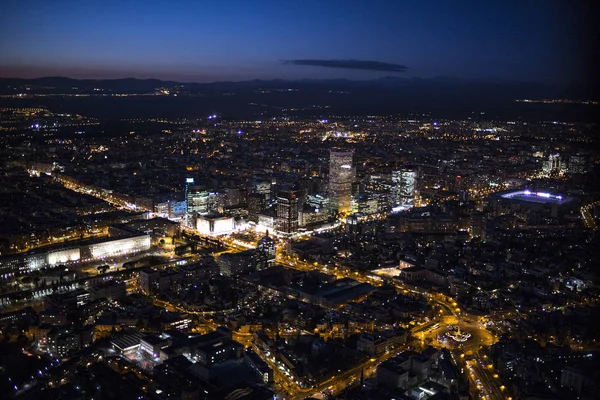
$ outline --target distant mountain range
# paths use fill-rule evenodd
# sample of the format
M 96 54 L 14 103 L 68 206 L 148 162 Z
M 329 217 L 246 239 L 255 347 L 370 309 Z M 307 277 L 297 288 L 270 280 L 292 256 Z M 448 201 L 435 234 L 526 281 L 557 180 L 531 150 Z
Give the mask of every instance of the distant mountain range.
M 229 81 L 206 83 L 167 81 L 156 79 L 123 78 L 117 79 L 76 79 L 64 77 L 45 77 L 29 79 L 15 78 L 0 78 L 0 90 L 4 91 L 25 86 L 29 86 L 33 89 L 73 90 L 74 87 L 80 90 L 88 90 L 99 89 L 128 91 L 126 92 L 150 91 L 160 87 L 166 88 L 181 87 L 190 90 L 236 89 L 258 87 L 275 88 L 292 86 L 311 85 L 360 87 L 369 86 L 400 86 L 463 85 L 497 85 L 510 87 L 541 88 L 557 88 L 549 84 L 520 82 L 500 80 L 466 79 L 444 76 L 432 78 L 408 78 L 390 76 L 369 80 L 330 79 L 266 80 L 254 80 L 233 82 Z
M 514 103 L 518 99 L 549 99 L 566 98 L 577 99 L 594 98 L 586 94 L 586 87 L 563 87 L 547 84 L 490 80 L 460 79 L 452 77 L 420 78 L 390 77 L 360 81 L 344 79 L 256 80 L 236 82 L 196 83 L 131 78 L 98 80 L 94 79 L 75 79 L 63 77 L 48 77 L 32 79 L 0 78 L 0 107 L 25 106 L 44 106 L 54 110 L 80 113 L 84 115 L 111 118 L 152 117 L 194 117 L 215 113 L 219 113 L 233 118 L 242 117 L 263 118 L 283 116 L 298 117 L 340 115 L 382 115 L 430 112 L 440 115 L 465 117 L 474 113 L 485 113 L 490 117 L 554 119 L 560 117 L 571 120 L 597 120 L 597 110 L 589 107 L 521 104 Z M 113 97 L 112 94 L 149 94 L 160 93 L 164 95 L 148 97 Z M 99 95 L 86 97 L 64 96 L 26 96 L 19 98 L 15 94 L 66 95 L 82 94 Z

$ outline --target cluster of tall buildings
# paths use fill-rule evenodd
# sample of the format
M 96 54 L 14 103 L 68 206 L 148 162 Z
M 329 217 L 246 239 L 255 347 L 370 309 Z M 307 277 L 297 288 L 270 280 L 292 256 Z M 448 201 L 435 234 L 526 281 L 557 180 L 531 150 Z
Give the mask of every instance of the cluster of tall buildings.
M 547 159 L 543 162 L 542 171 L 547 174 L 563 174 L 567 172 L 574 174 L 583 174 L 587 173 L 590 162 L 588 155 L 581 153 L 573 154 L 565 158 L 563 154 L 554 153 L 549 155 Z
M 417 170 L 410 167 L 402 167 L 383 176 L 370 177 L 366 185 L 357 177 L 354 151 L 334 149 L 329 151 L 328 174 L 322 186 L 314 188 L 305 182 L 255 181 L 245 187 L 214 191 L 204 186 L 195 184 L 193 178 L 187 178 L 185 187 L 186 207 L 186 223 L 204 234 L 220 235 L 248 227 L 252 223 L 261 231 L 271 230 L 283 237 L 291 237 L 300 230 L 308 230 L 329 224 L 350 214 L 359 212 L 364 214 L 385 213 L 407 209 L 414 206 L 417 189 Z

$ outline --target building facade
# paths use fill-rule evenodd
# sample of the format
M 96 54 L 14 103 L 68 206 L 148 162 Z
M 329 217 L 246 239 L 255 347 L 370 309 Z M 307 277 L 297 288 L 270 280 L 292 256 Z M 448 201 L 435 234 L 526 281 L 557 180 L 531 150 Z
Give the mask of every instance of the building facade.
M 278 191 L 277 200 L 277 209 L 276 228 L 278 232 L 284 235 L 289 235 L 294 233 L 298 230 L 299 218 L 298 210 L 299 198 L 297 190 L 287 189 L 282 189 Z
M 355 169 L 353 166 L 353 157 L 354 153 L 351 151 L 343 152 L 331 150 L 330 153 L 329 178 L 329 195 L 331 207 L 335 212 L 342 213 L 346 213 L 351 210 L 352 184 L 355 178 Z
M 417 178 L 417 170 L 407 167 L 392 172 L 392 194 L 391 198 L 393 207 L 399 206 L 405 208 L 413 207 L 415 202 Z
M 219 204 L 219 197 L 217 193 L 208 190 L 201 186 L 188 186 L 186 193 L 186 214 L 188 223 L 193 225 L 196 220 L 195 216 L 200 215 L 217 212 Z

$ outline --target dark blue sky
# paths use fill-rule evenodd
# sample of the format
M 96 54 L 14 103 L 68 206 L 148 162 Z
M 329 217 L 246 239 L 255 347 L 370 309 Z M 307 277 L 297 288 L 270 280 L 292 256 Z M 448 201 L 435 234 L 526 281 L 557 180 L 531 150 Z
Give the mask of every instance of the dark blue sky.
M 366 79 L 384 76 L 429 77 L 444 75 L 466 78 L 492 78 L 568 82 L 580 75 L 585 63 L 581 58 L 581 22 L 570 4 L 576 2 L 545 0 L 414 1 L 242 0 L 193 1 L 189 0 L 76 0 L 2 0 L 0 4 L 0 76 L 32 77 L 53 75 L 102 78 L 126 77 L 157 78 L 204 82 L 208 81 L 285 78 L 337 78 Z M 406 72 L 370 71 L 332 67 L 284 63 L 290 60 L 315 60 L 308 64 L 319 64 L 319 60 L 358 60 L 384 62 L 406 66 Z

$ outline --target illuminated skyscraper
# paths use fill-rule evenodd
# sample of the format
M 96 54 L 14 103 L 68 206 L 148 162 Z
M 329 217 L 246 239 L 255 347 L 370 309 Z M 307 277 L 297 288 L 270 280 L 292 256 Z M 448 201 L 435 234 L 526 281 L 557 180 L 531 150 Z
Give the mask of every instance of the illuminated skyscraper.
M 351 202 L 352 184 L 355 178 L 355 169 L 353 166 L 353 151 L 343 152 L 330 150 L 329 182 L 329 196 L 332 209 L 339 213 L 348 213 L 351 209 Z
M 185 216 L 185 221 L 184 221 L 187 226 L 194 226 L 192 225 L 196 223 L 192 221 L 192 217 L 188 212 L 188 208 L 187 204 L 188 198 L 188 193 L 190 185 L 194 185 L 195 180 L 193 179 L 195 178 L 186 178 L 185 185 L 185 213 L 184 218 Z
M 247 206 L 248 212 L 248 220 L 253 222 L 258 223 L 258 215 L 265 207 L 265 199 L 264 195 L 257 193 L 253 193 L 248 196 L 247 200 L 248 208 Z
M 416 191 L 417 172 L 412 168 L 406 167 L 392 172 L 392 202 L 394 207 L 399 206 L 406 208 L 414 206 Z
M 196 218 L 197 214 L 203 215 L 216 212 L 218 209 L 218 196 L 216 192 L 211 192 L 200 186 L 187 186 L 186 201 L 186 213 L 188 225 L 195 228 Z
M 589 159 L 588 155 L 579 153 L 578 154 L 572 155 L 569 160 L 569 169 L 568 167 L 570 173 L 579 174 L 583 174 L 588 171 Z
M 276 245 L 274 240 L 269 235 L 268 229 L 266 235 L 259 240 L 257 244 L 258 261 L 259 261 L 258 269 L 268 268 L 275 265 L 276 257 Z
M 562 162 L 561 158 L 559 154 L 551 154 L 548 158 L 544 163 L 542 168 L 544 172 L 549 173 L 556 173 L 561 172 L 562 166 Z
M 298 206 L 299 200 L 297 191 L 290 189 L 279 189 L 277 196 L 277 213 L 276 230 L 283 234 L 288 235 L 298 231 Z

